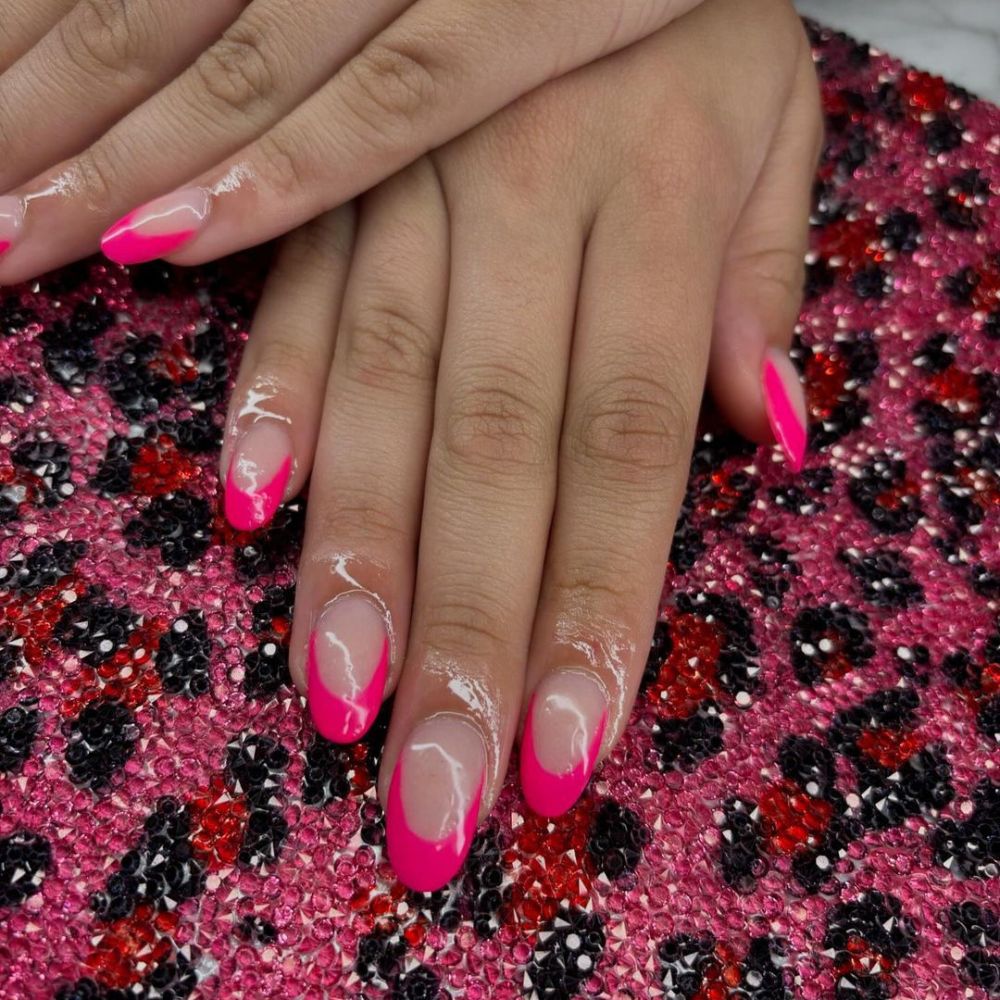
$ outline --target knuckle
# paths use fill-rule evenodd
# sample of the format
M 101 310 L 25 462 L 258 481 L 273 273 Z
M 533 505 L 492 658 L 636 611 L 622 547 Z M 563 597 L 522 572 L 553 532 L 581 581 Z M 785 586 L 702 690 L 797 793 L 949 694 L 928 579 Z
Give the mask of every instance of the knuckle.
M 801 297 L 804 274 L 804 255 L 801 250 L 788 247 L 764 247 L 748 252 L 741 260 L 740 264 L 748 270 L 755 280 L 781 297 L 796 301 Z
M 682 401 L 681 394 L 664 379 L 647 376 L 618 376 L 606 380 L 586 395 L 568 429 L 569 458 L 608 481 L 644 485 L 659 483 L 680 470 L 687 460 L 692 428 L 692 415 Z
M 352 319 L 346 331 L 345 368 L 348 379 L 368 386 L 392 388 L 404 387 L 415 382 L 428 383 L 436 372 L 438 339 L 426 325 L 415 318 L 415 311 L 405 305 L 383 302 L 363 306 Z
M 460 656 L 472 652 L 483 652 L 496 657 L 510 646 L 509 624 L 512 620 L 511 610 L 499 599 L 486 594 L 472 582 L 464 580 L 460 586 L 456 580 L 446 593 L 438 596 L 429 604 L 421 626 L 423 641 L 427 647 L 441 653 Z
M 350 112 L 363 123 L 367 131 L 381 139 L 391 139 L 410 126 L 415 118 L 434 104 L 442 89 L 441 70 L 430 57 L 428 47 L 414 42 L 405 43 L 383 41 L 372 42 L 343 69 L 348 86 L 343 91 L 345 104 Z
M 296 336 L 293 327 L 282 330 L 270 330 L 253 352 L 253 369 L 257 374 L 257 380 L 264 379 L 277 385 L 282 393 L 294 398 L 302 394 L 304 386 L 314 386 L 317 363 L 315 346 Z M 294 324 L 294 316 L 288 316 L 289 322 Z
M 292 195 L 306 188 L 309 181 L 309 160 L 304 150 L 299 150 L 289 138 L 279 133 L 278 129 L 273 129 L 260 137 L 255 144 L 255 156 L 260 164 L 260 172 L 273 192 L 279 196 Z
M 113 204 L 115 200 L 115 192 L 120 190 L 117 179 L 116 163 L 123 162 L 107 149 L 105 143 L 97 143 L 81 153 L 72 164 L 71 171 L 74 190 L 82 194 L 87 204 L 98 208 Z
M 611 613 L 620 618 L 635 609 L 635 595 L 629 592 L 627 581 L 634 578 L 635 552 L 630 559 L 614 560 L 607 552 L 595 553 L 576 552 L 568 565 L 556 570 L 551 581 L 552 600 L 556 607 L 571 608 L 604 616 Z
M 247 113 L 259 104 L 267 102 L 276 90 L 276 77 L 263 32 L 241 19 L 233 26 L 213 45 L 204 52 L 194 65 L 203 91 L 217 104 L 242 114 Z
M 536 472 L 552 459 L 553 422 L 539 401 L 544 398 L 540 388 L 534 379 L 513 367 L 503 367 L 498 365 L 475 373 L 463 383 L 457 385 L 445 413 L 439 439 L 440 455 L 450 470 L 475 470 L 500 476 Z
M 128 0 L 81 0 L 70 15 L 57 23 L 61 41 L 68 56 L 78 68 L 88 73 L 99 72 L 121 72 L 129 66 L 134 54 L 139 19 L 135 17 L 136 32 L 131 25 Z
M 326 544 L 333 546 L 335 551 L 342 552 L 345 545 L 363 541 L 367 551 L 404 550 L 412 544 L 400 517 L 401 503 L 386 495 L 385 491 L 374 486 L 353 485 L 349 488 L 338 481 L 337 487 L 323 496 L 317 515 L 318 537 Z M 318 555 L 323 560 L 323 552 Z

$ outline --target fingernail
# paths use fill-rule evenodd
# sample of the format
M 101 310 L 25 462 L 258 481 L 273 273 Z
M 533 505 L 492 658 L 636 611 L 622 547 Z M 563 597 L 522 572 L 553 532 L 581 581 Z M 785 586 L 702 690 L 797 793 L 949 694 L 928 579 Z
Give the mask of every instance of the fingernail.
M 543 816 L 550 817 L 563 813 L 576 802 L 591 777 L 601 746 L 608 715 L 605 694 L 596 681 L 583 672 L 569 669 L 554 671 L 542 681 L 533 694 L 527 715 L 520 756 L 520 772 L 523 794 L 530 809 Z
M 486 756 L 482 737 L 471 724 L 455 716 L 439 715 L 420 723 L 410 735 L 400 754 L 390 785 L 386 815 L 386 841 L 389 858 L 401 882 L 418 892 L 433 892 L 448 883 L 459 871 L 472 843 L 483 790 Z
M 390 645 L 383 612 L 370 597 L 356 591 L 340 594 L 327 604 L 319 615 L 309 640 L 308 661 L 308 701 L 312 717 L 318 731 L 327 739 L 340 743 L 353 743 L 364 735 L 377 715 L 381 705 L 388 673 Z
M 793 470 L 797 472 L 802 468 L 807 442 L 805 394 L 797 372 L 788 356 L 778 349 L 770 348 L 764 355 L 761 374 L 766 410 L 772 431 L 786 455 Z
M 137 264 L 165 256 L 180 248 L 195 236 L 206 222 L 210 208 L 210 196 L 205 189 L 194 187 L 179 190 L 142 205 L 120 219 L 105 232 L 101 240 L 102 251 L 111 260 L 121 264 Z
M 255 530 L 268 523 L 283 500 L 292 465 L 291 441 L 288 434 L 282 425 L 272 420 L 260 420 L 249 427 L 236 442 L 226 479 L 224 501 L 226 518 L 235 529 L 243 531 Z
M 17 240 L 22 229 L 24 213 L 22 199 L 12 196 L 0 196 L 0 255 L 4 254 Z

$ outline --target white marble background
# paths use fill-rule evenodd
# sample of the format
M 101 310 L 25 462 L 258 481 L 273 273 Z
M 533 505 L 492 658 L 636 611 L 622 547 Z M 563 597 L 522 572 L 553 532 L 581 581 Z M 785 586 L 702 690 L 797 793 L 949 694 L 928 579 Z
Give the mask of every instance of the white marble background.
M 986 99 L 1000 104 L 1000 0 L 794 0 L 800 12 L 846 32 L 918 67 L 941 75 Z

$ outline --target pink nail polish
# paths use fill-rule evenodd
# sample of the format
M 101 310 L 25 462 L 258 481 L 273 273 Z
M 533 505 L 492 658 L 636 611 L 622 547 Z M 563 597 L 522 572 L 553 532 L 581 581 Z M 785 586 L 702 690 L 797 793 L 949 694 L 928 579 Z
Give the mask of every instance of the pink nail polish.
M 535 690 L 528 710 L 520 756 L 520 772 L 523 795 L 530 808 L 541 816 L 552 817 L 565 812 L 576 802 L 591 777 L 600 750 L 607 721 L 607 706 L 605 694 L 596 681 L 582 671 L 567 669 L 550 673 Z
M 248 428 L 237 441 L 226 479 L 224 501 L 226 518 L 235 529 L 243 531 L 256 530 L 268 523 L 283 500 L 292 467 L 292 453 L 289 435 L 282 425 L 272 420 L 259 420 Z
M 486 756 L 482 738 L 473 725 L 456 716 L 439 715 L 422 722 L 411 733 L 399 756 L 391 781 L 386 812 L 387 853 L 401 882 L 416 891 L 429 893 L 447 884 L 460 870 L 473 840 L 484 784 Z
M 4 254 L 16 241 L 20 235 L 23 224 L 24 213 L 22 199 L 12 196 L 0 196 L 0 255 Z
M 139 207 L 117 221 L 103 235 L 101 241 L 102 250 L 109 259 L 121 264 L 136 264 L 168 255 L 183 246 L 198 233 L 207 220 L 212 202 L 206 189 L 193 187 L 178 190 Z
M 338 743 L 351 743 L 361 738 L 375 719 L 382 702 L 389 669 L 390 643 L 383 612 L 369 596 L 353 590 L 337 596 L 321 610 L 310 637 L 308 655 L 308 701 L 314 724 L 323 737 Z
M 764 355 L 761 374 L 766 410 L 772 431 L 785 453 L 793 470 L 799 472 L 803 465 L 807 441 L 805 395 L 797 372 L 788 356 L 780 350 L 770 348 Z

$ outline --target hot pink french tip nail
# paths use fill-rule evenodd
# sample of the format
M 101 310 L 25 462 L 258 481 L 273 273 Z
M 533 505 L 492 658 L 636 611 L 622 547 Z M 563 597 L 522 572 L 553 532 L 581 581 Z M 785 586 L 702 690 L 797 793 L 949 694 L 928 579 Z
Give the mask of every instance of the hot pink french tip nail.
M 226 518 L 233 527 L 241 531 L 257 530 L 269 522 L 284 499 L 285 490 L 291 474 L 292 462 L 290 438 L 282 425 L 272 420 L 260 420 L 243 433 L 235 445 L 225 483 L 224 504 Z
M 0 255 L 5 254 L 14 244 L 22 232 L 24 214 L 22 199 L 12 196 L 0 196 Z
M 482 739 L 469 723 L 452 716 L 436 716 L 415 727 L 400 754 L 391 780 L 386 811 L 386 844 L 389 858 L 401 882 L 417 892 L 430 892 L 442 888 L 460 871 L 473 841 L 483 791 L 486 759 Z
M 310 637 L 307 661 L 308 704 L 315 726 L 323 737 L 337 743 L 350 743 L 359 740 L 371 726 L 381 707 L 389 671 L 390 643 L 383 613 L 368 596 L 360 592 L 346 592 L 329 602 L 318 617 Z
M 102 236 L 101 247 L 106 257 L 120 264 L 138 264 L 168 255 L 187 243 L 201 230 L 208 218 L 211 202 L 209 192 L 202 188 L 186 188 L 171 193 L 137 208 L 114 223 Z
M 558 670 L 546 677 L 533 694 L 528 710 L 520 756 L 520 780 L 525 801 L 534 812 L 546 817 L 558 816 L 573 806 L 585 788 L 593 772 L 602 743 L 607 721 L 607 710 L 604 694 L 595 681 L 580 671 Z
M 807 443 L 805 397 L 798 374 L 787 354 L 771 347 L 764 355 L 761 373 L 766 412 L 773 433 L 786 455 L 793 470 L 799 472 L 803 465 Z

